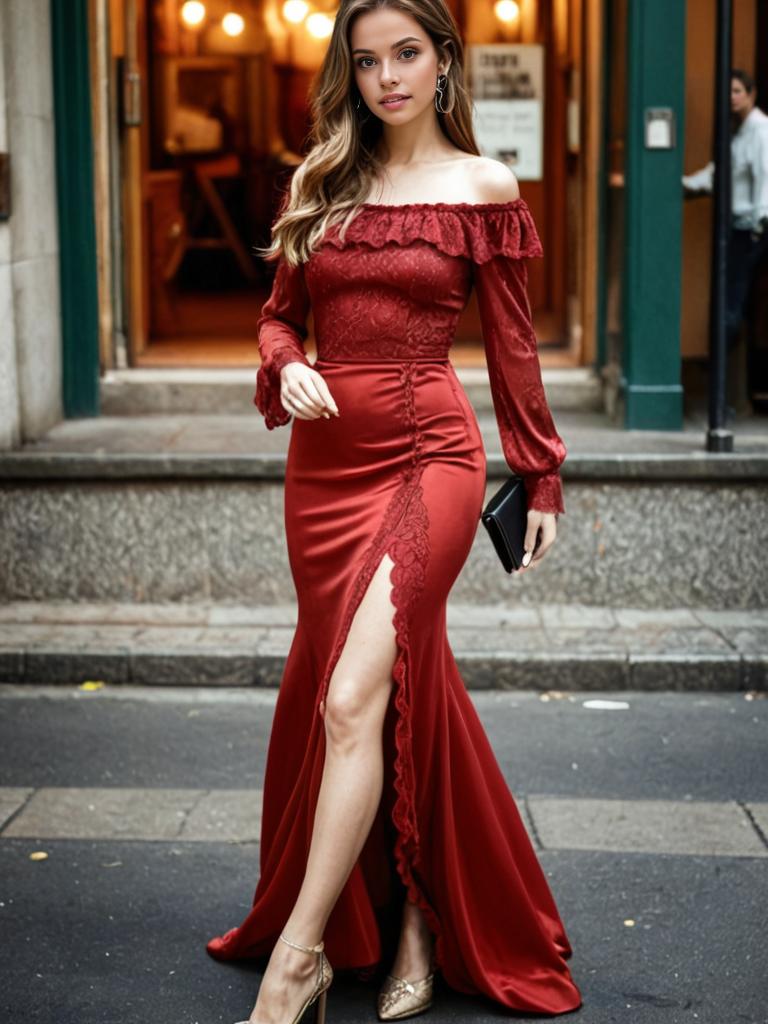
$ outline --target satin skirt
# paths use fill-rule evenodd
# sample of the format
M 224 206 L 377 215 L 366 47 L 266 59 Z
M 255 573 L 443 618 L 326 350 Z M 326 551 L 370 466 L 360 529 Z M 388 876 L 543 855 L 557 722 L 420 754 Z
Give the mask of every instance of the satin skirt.
M 295 902 L 304 874 L 325 753 L 323 703 L 356 610 L 385 552 L 394 563 L 390 576 L 396 647 L 392 693 L 383 730 L 385 774 L 382 798 L 370 833 L 329 919 L 324 936 L 326 952 L 334 968 L 374 968 L 395 954 L 388 937 L 406 895 L 420 906 L 435 937 L 435 964 L 448 985 L 463 993 L 485 995 L 514 1010 L 559 1014 L 581 1006 L 581 996 L 565 961 L 572 951 L 553 897 L 514 800 L 457 667 L 447 636 L 446 602 L 479 527 L 486 482 L 486 455 L 474 412 L 449 360 L 338 362 L 315 361 L 341 411 L 339 417 L 292 421 L 286 470 L 284 514 L 289 560 L 298 600 L 298 620 L 277 698 L 265 769 L 259 877 L 250 913 L 239 926 L 207 943 L 210 955 L 223 960 L 260 957 L 271 951 Z

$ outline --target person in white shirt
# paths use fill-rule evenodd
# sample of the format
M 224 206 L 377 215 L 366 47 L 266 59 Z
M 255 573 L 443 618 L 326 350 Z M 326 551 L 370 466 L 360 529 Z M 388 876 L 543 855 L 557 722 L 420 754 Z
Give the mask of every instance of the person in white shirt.
M 756 106 L 756 89 L 753 79 L 742 69 L 731 69 L 731 105 L 733 132 L 731 140 L 732 182 L 732 218 L 727 260 L 726 325 L 729 346 L 733 346 L 738 339 L 746 303 L 758 268 L 768 249 L 768 116 Z M 682 177 L 687 196 L 712 192 L 715 166 L 713 161 L 694 173 Z

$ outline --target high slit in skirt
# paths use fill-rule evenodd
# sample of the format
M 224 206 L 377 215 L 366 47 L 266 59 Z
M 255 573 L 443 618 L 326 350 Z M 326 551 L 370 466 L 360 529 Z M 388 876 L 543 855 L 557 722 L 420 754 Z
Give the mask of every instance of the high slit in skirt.
M 209 942 L 208 951 L 219 959 L 255 958 L 270 952 L 294 906 L 305 871 L 325 753 L 324 700 L 355 613 L 385 553 L 392 559 L 390 595 L 396 639 L 392 694 L 384 725 L 384 788 L 374 823 L 329 919 L 324 936 L 326 952 L 334 968 L 372 968 L 385 957 L 382 928 L 406 895 L 421 908 L 435 939 L 435 965 L 448 985 L 464 993 L 485 995 L 511 1008 L 556 1014 L 578 1007 L 582 1000 L 565 961 L 572 950 L 548 884 L 518 810 L 457 667 L 447 636 L 446 607 L 449 592 L 468 556 L 479 524 L 486 488 L 486 457 L 476 415 L 448 359 L 341 362 L 319 359 L 315 362 L 339 408 L 339 417 L 292 421 L 285 480 L 285 526 L 289 561 L 298 599 L 298 619 L 277 698 L 265 769 L 259 879 L 250 913 L 240 926 Z

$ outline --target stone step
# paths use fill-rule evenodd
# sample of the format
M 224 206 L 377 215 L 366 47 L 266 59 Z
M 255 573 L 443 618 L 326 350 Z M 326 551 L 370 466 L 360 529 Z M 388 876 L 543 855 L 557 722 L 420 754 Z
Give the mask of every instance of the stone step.
M 100 380 L 101 412 L 109 416 L 129 416 L 153 414 L 240 414 L 252 411 L 257 368 L 137 368 L 108 370 Z M 592 368 L 546 368 L 541 373 L 549 404 L 553 410 L 596 411 L 603 408 L 602 386 L 599 378 Z M 479 412 L 492 411 L 492 402 L 486 367 L 456 367 L 456 372 L 474 408 Z
M 259 415 L 104 417 L 64 421 L 39 440 L 0 457 L 0 601 L 37 601 L 147 603 L 289 604 L 296 598 L 286 550 L 283 490 L 290 428 L 267 431 Z M 603 415 L 563 413 L 556 420 L 569 452 L 562 468 L 566 513 L 559 520 L 557 542 L 534 572 L 511 578 L 503 570 L 481 524 L 451 596 L 460 604 L 578 604 L 602 607 L 762 609 L 768 606 L 765 552 L 768 548 L 768 419 L 757 417 L 736 425 L 734 452 L 711 453 L 704 450 L 704 423 L 691 419 L 681 431 L 627 431 L 608 425 Z M 492 415 L 478 417 L 487 453 L 486 501 L 509 475 Z
M 768 691 L 768 608 L 745 611 L 675 608 L 649 609 L 550 604 L 517 606 L 448 603 L 448 638 L 469 689 L 573 691 L 619 690 Z M 296 624 L 296 607 L 290 604 L 261 607 L 214 604 L 124 604 L 13 602 L 0 606 L 0 683 L 63 684 L 205 685 L 278 687 Z

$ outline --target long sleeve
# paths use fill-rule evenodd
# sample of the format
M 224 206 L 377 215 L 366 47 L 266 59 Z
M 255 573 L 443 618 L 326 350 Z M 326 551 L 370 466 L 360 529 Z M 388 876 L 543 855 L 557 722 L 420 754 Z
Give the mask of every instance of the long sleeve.
M 557 432 L 546 400 L 527 290 L 527 266 L 524 260 L 500 254 L 484 262 L 474 264 L 473 270 L 492 396 L 504 457 L 511 470 L 524 479 L 529 508 L 544 512 L 565 513 L 559 467 L 566 457 L 567 449 Z
M 714 179 L 715 163 L 711 160 L 706 166 L 695 172 L 689 175 L 684 175 L 682 179 L 683 185 L 690 190 L 695 191 L 712 192 Z
M 271 293 L 257 322 L 258 344 L 261 362 L 257 375 L 254 403 L 262 414 L 268 430 L 287 423 L 292 417 L 280 401 L 280 371 L 288 362 L 299 361 L 311 366 L 304 349 L 303 343 L 309 333 L 306 324 L 310 303 L 304 279 L 304 265 L 291 266 L 281 258 L 278 263 Z
M 754 186 L 753 193 L 753 229 L 758 230 L 762 220 L 768 218 L 768 122 L 762 122 L 753 133 L 753 151 L 752 170 Z

